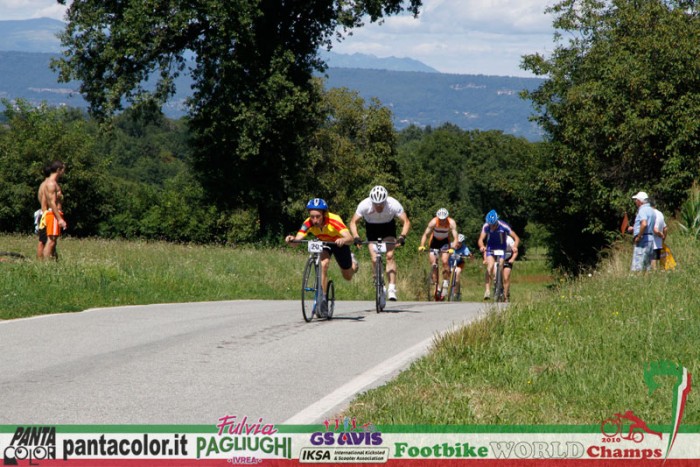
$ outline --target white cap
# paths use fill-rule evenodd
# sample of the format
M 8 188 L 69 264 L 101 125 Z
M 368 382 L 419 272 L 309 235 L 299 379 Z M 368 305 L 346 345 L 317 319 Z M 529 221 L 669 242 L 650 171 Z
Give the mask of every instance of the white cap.
M 641 191 L 632 197 L 632 199 L 637 199 L 641 201 L 646 201 L 648 200 L 648 196 L 646 192 Z

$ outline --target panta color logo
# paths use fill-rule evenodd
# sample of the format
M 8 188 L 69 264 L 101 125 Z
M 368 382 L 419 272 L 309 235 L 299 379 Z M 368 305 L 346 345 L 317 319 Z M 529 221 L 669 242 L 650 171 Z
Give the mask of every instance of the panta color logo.
M 56 427 L 46 427 L 34 426 L 32 427 L 17 427 L 9 445 L 3 452 L 3 465 L 18 465 L 18 460 L 28 460 L 30 465 L 38 465 L 39 461 L 47 459 L 56 459 Z
M 674 378 L 672 409 L 672 428 L 668 441 L 664 458 L 668 458 L 677 436 L 687 401 L 687 397 L 691 390 L 691 375 L 685 367 L 670 361 L 649 362 L 644 370 L 644 380 L 649 390 L 649 396 L 659 387 L 656 377 L 670 376 Z M 601 431 L 604 436 L 603 441 L 607 443 L 616 443 L 622 440 L 640 443 L 644 440 L 645 435 L 657 436 L 663 440 L 663 433 L 651 430 L 644 421 L 631 410 L 622 413 L 617 413 L 612 417 L 605 420 L 601 423 Z M 659 458 L 663 455 L 660 449 L 653 450 L 612 450 L 602 446 L 598 447 L 592 446 L 589 450 L 589 455 L 596 457 L 617 457 L 617 451 L 624 453 L 639 451 L 644 458 L 652 457 Z M 613 455 L 606 455 L 602 453 L 609 453 Z

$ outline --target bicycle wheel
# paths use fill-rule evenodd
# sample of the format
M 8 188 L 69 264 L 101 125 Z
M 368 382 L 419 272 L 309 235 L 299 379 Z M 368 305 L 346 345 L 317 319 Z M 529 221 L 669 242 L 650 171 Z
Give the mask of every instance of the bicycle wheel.
M 457 292 L 456 287 L 456 275 L 455 270 L 453 267 L 451 274 L 449 285 L 448 301 L 453 302 L 451 301 L 455 301 Z
M 316 311 L 316 302 L 317 290 L 319 285 L 317 279 L 317 270 L 318 266 L 314 258 L 309 258 L 306 264 L 303 276 L 301 297 L 303 317 L 306 322 L 312 321 Z
M 379 313 L 384 310 L 385 302 L 384 286 L 383 269 L 383 263 L 381 257 L 382 256 L 378 256 L 376 262 L 375 276 L 376 292 L 375 298 L 376 306 L 376 312 Z
M 504 302 L 503 287 L 503 269 L 498 261 L 494 266 L 496 268 L 495 271 L 494 297 L 494 301 L 499 302 Z
M 328 282 L 326 298 L 327 296 L 327 318 L 328 320 L 332 319 L 334 310 L 335 297 L 334 288 L 334 284 L 332 280 Z

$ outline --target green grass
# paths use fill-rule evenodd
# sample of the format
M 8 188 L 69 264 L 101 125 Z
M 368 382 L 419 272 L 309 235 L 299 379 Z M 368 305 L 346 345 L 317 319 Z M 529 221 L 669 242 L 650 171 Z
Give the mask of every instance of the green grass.
M 672 378 L 658 378 L 661 387 L 650 396 L 644 381 L 644 368 L 648 362 L 668 360 L 685 365 L 691 374 L 697 374 L 700 297 L 696 285 L 699 271 L 700 249 L 695 240 L 673 235 L 669 242 L 680 265 L 676 271 L 641 274 L 628 273 L 632 247 L 626 244 L 615 251 L 598 272 L 560 286 L 531 300 L 513 304 L 504 311 L 490 313 L 486 318 L 469 327 L 454 330 L 435 342 L 433 351 L 387 385 L 362 395 L 346 410 L 348 414 L 382 424 L 595 424 L 615 413 L 630 409 L 649 424 L 671 424 Z M 683 422 L 690 425 L 700 423 L 700 410 L 692 392 Z
M 62 238 L 57 246 L 61 260 L 44 262 L 35 260 L 36 238 L 31 236 L 2 235 L 0 239 L 0 251 L 13 251 L 25 255 L 27 260 L 0 262 L 0 319 L 9 319 L 49 313 L 73 312 L 98 307 L 159 303 L 245 299 L 299 299 L 301 278 L 307 255 L 304 246 L 268 248 L 177 245 L 157 242 Z M 407 247 L 397 253 L 399 268 L 398 290 L 402 300 L 426 300 L 425 274 L 428 270 L 427 256 L 419 255 L 413 248 Z M 374 300 L 369 253 L 366 248 L 356 253 L 362 267 L 351 283 L 343 280 L 336 264 L 332 264 L 330 274 L 336 285 L 337 300 Z M 545 284 L 540 280 L 529 284 L 526 274 L 537 269 L 539 278 L 547 278 L 543 260 L 519 262 L 513 275 L 513 287 L 521 297 L 542 289 Z M 477 261 L 468 263 L 463 280 L 463 300 L 480 300 L 483 293 L 483 273 Z

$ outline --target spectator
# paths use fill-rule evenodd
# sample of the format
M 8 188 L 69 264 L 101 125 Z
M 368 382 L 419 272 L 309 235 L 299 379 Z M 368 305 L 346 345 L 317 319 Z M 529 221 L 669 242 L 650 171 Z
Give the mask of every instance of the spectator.
M 649 203 L 647 193 L 641 191 L 632 197 L 638 209 L 633 227 L 631 227 L 634 238 L 634 250 L 631 267 L 631 271 L 647 271 L 651 269 L 651 262 L 654 251 L 654 228 L 656 217 L 653 209 Z
M 67 228 L 67 224 L 63 216 L 62 206 L 63 198 L 63 193 L 57 181 L 64 175 L 66 168 L 63 162 L 56 160 L 49 165 L 45 172 L 47 176 L 38 189 L 38 199 L 40 203 L 42 214 L 39 224 L 39 242 L 44 244 L 41 254 L 41 258 L 46 259 L 52 258 L 57 260 L 56 244 L 61 232 Z

